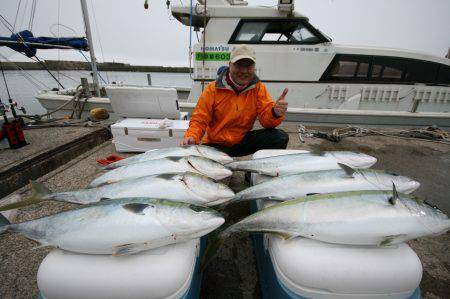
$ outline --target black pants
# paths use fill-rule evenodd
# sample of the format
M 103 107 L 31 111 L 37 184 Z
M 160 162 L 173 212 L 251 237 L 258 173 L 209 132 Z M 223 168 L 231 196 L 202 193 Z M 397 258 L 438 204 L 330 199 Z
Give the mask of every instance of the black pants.
M 241 142 L 230 147 L 214 144 L 206 144 L 206 145 L 214 147 L 224 152 L 233 157 L 243 156 L 252 154 L 259 150 L 264 149 L 286 149 L 289 139 L 288 133 L 278 129 L 261 129 L 259 130 L 254 130 L 247 132 L 247 133 Z

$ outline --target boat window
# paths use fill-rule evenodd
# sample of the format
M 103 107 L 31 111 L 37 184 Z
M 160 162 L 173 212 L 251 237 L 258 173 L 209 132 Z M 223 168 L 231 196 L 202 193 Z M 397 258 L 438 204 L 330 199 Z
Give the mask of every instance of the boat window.
M 401 81 L 405 72 L 405 65 L 404 60 L 400 58 L 390 57 L 375 56 L 373 59 L 373 65 L 371 75 L 371 79 L 377 81 Z
M 368 80 L 379 83 L 390 83 L 394 82 L 413 83 L 423 83 L 450 84 L 450 66 L 445 65 L 432 62 L 406 58 L 381 56 L 351 55 L 353 54 L 337 54 L 322 76 L 320 81 L 366 81 Z
M 366 78 L 368 73 L 369 67 L 369 63 L 367 62 L 361 62 L 360 64 L 359 62 L 358 68 L 356 73 L 356 77 L 359 78 Z
M 407 72 L 405 77 L 405 81 L 410 82 L 421 82 L 425 83 L 436 82 L 436 78 L 438 73 L 439 64 L 430 62 L 415 60 L 408 60 L 407 65 Z
M 367 80 L 370 64 L 370 56 L 354 55 L 343 55 L 337 54 L 333 61 L 323 76 L 321 80 Z
M 330 76 L 333 77 L 353 77 L 355 74 L 358 64 L 358 62 L 352 61 L 338 61 L 333 67 Z
M 382 65 L 376 64 L 374 64 L 372 69 L 371 78 L 379 78 L 381 74 L 382 69 Z
M 391 79 L 401 79 L 402 75 L 402 70 L 397 68 L 389 67 L 385 67 L 383 71 L 383 72 L 382 78 Z
M 450 84 L 450 66 L 442 65 L 440 65 L 437 79 L 438 83 L 445 84 Z
M 239 32 L 236 37 L 236 41 L 239 42 L 255 42 L 260 40 L 268 24 L 267 22 L 247 22 L 241 26 L 241 30 Z
M 304 20 L 300 19 L 290 20 L 282 20 L 276 19 L 274 20 L 241 20 L 231 38 L 229 43 L 241 43 L 264 44 L 315 44 L 328 41 L 321 33 Z

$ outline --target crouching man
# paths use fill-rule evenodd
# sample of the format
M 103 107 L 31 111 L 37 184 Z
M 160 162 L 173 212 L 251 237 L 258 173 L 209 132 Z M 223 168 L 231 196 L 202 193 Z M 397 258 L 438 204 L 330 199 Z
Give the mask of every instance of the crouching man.
M 229 67 L 225 67 L 219 72 L 216 80 L 207 85 L 199 99 L 190 121 L 188 129 L 181 144 L 183 146 L 202 143 L 219 149 L 232 156 L 242 156 L 252 154 L 261 149 L 286 149 L 289 139 L 288 134 L 281 130 L 275 128 L 284 120 L 288 104 L 285 100 L 288 89 L 286 88 L 276 102 L 273 101 L 265 86 L 255 74 L 255 51 L 249 46 L 243 44 L 233 47 L 230 58 Z M 256 117 L 265 129 L 257 130 L 252 130 Z

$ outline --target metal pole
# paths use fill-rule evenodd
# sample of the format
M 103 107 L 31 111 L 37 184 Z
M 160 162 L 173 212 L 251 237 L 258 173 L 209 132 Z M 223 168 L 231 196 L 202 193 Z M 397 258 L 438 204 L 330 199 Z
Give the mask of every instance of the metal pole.
M 147 79 L 149 87 L 150 86 L 152 85 L 151 74 L 147 74 Z
M 99 82 L 98 77 L 97 65 L 94 50 L 94 46 L 91 33 L 90 26 L 88 11 L 87 7 L 86 0 L 80 0 L 85 26 L 86 36 L 88 40 L 89 48 L 90 52 L 91 64 L 93 75 L 93 81 L 95 86 L 95 90 L 96 96 L 100 96 Z

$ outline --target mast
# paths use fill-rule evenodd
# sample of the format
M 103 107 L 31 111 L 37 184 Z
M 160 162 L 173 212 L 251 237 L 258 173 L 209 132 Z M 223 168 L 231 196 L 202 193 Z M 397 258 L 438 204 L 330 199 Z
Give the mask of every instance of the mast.
M 95 86 L 95 90 L 96 96 L 100 96 L 99 82 L 98 77 L 97 65 L 94 51 L 94 47 L 91 33 L 90 26 L 88 11 L 87 7 L 86 0 L 80 0 L 83 16 L 85 26 L 86 36 L 87 37 L 89 46 L 91 62 L 91 66 L 93 74 L 93 81 Z

